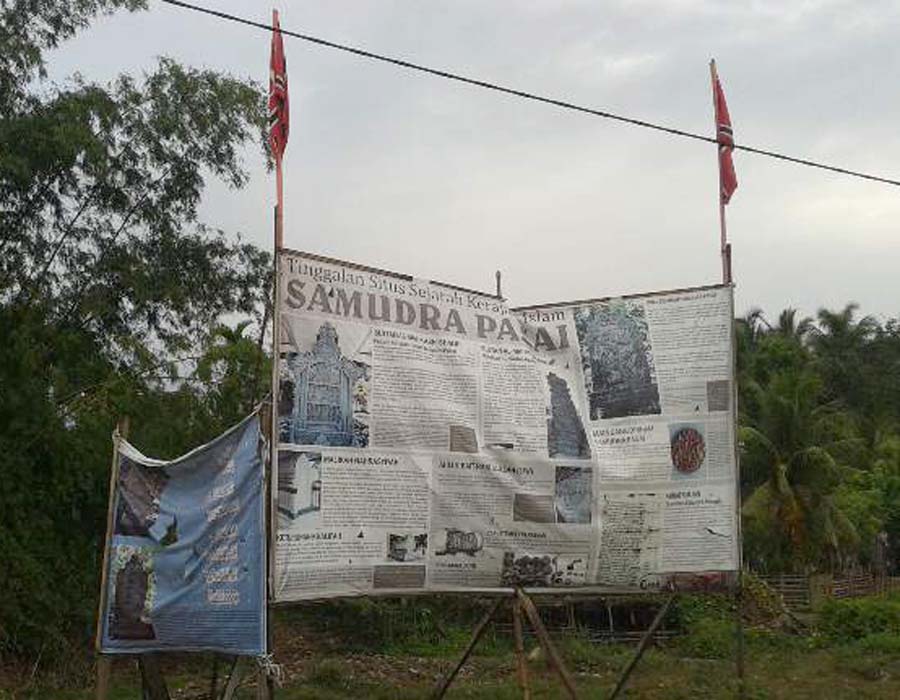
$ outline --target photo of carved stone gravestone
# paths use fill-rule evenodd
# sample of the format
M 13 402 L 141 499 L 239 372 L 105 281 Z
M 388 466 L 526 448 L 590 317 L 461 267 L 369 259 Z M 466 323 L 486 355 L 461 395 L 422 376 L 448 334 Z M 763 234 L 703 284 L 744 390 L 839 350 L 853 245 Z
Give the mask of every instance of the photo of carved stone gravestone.
M 113 578 L 112 604 L 110 608 L 109 635 L 111 639 L 140 640 L 151 640 L 157 638 L 148 613 L 152 599 L 152 556 L 145 550 L 128 546 L 118 547 L 112 574 Z
M 353 447 L 367 447 L 369 438 L 368 407 L 370 364 L 346 357 L 342 352 L 339 335 L 332 323 L 324 322 L 319 328 L 311 348 L 285 354 L 282 371 L 286 376 L 282 384 L 287 395 L 280 398 L 280 440 L 285 443 Z
M 315 452 L 280 450 L 278 457 L 278 478 L 277 511 L 282 522 L 289 523 L 301 522 L 306 526 L 314 526 L 316 520 L 320 517 L 322 488 L 321 473 L 321 453 Z
M 574 317 L 580 348 L 591 420 L 662 413 L 647 322 L 644 309 L 639 303 L 623 301 L 575 309 Z
M 581 419 L 578 414 L 571 396 L 568 384 L 565 380 L 551 372 L 547 376 L 550 395 L 550 405 L 548 409 L 547 427 L 548 437 L 548 451 L 550 457 L 564 456 L 589 459 L 591 455 L 589 443 Z

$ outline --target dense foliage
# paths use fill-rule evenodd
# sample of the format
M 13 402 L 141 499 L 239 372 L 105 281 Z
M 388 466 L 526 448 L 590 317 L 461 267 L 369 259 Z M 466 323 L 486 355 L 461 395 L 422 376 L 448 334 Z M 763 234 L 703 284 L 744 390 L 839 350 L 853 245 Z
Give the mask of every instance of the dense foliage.
M 268 372 L 262 343 L 272 260 L 267 253 L 197 222 L 197 210 L 206 177 L 214 176 L 238 188 L 247 179 L 241 156 L 249 143 L 260 143 L 265 121 L 264 95 L 257 84 L 213 72 L 194 70 L 165 59 L 143 77 L 122 76 L 109 86 L 75 78 L 62 87 L 46 88 L 39 81 L 45 50 L 84 27 L 95 13 L 142 6 L 137 0 L 20 1 L 3 4 L 0 13 L 0 370 L 0 630 L 0 653 L 58 654 L 69 645 L 85 650 L 90 639 L 105 518 L 111 433 L 119 416 L 130 416 L 134 441 L 153 455 L 175 456 L 215 435 L 247 413 L 264 394 Z
M 895 319 L 882 324 L 871 317 L 860 317 L 852 303 L 839 312 L 821 309 L 817 319 L 796 320 L 796 311 L 787 308 L 772 325 L 759 310 L 737 320 L 745 555 L 750 565 L 761 572 L 836 570 L 865 566 L 896 571 L 900 554 L 900 322 Z

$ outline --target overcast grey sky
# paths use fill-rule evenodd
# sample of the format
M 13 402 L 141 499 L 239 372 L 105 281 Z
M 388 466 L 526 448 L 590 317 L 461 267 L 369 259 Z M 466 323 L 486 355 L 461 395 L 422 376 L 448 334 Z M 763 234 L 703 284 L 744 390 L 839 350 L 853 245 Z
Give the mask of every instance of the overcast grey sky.
M 504 294 L 517 305 L 691 286 L 719 281 L 716 147 L 540 105 L 411 72 L 286 38 L 292 121 L 285 161 L 286 246 L 474 288 L 493 290 L 495 269 L 503 270 Z M 708 60 L 716 57 L 738 142 L 898 178 L 900 174 L 900 87 L 900 3 L 831 0 L 718 2 L 703 1 L 373 0 L 341 1 L 278 0 L 283 27 L 566 100 L 713 135 Z M 900 316 L 900 188 L 857 180 L 738 152 L 734 157 L 740 186 L 727 210 L 739 312 L 760 305 L 773 317 L 785 305 L 807 313 L 857 300 L 866 314 Z M 95 81 L 149 68 L 159 55 L 267 82 L 269 37 L 262 32 L 151 1 L 149 12 L 106 17 L 50 55 L 50 79 L 59 81 L 76 70 Z M 271 248 L 274 180 L 255 149 L 246 155 L 253 177 L 238 193 L 211 182 L 203 207 L 203 220 Z M 271 4 L 247 1 L 194 0 L 198 4 L 268 22 Z

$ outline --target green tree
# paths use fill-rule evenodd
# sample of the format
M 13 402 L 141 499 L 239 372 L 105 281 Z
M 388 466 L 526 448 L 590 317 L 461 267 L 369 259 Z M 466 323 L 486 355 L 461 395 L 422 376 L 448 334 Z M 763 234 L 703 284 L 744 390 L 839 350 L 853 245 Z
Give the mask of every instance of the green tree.
M 818 311 L 818 326 L 812 335 L 812 342 L 815 349 L 818 369 L 825 382 L 825 396 L 827 400 L 840 400 L 847 406 L 858 411 L 865 410 L 867 390 L 866 362 L 867 346 L 881 327 L 871 315 L 856 319 L 858 304 L 850 303 L 838 312 L 823 308 Z
M 859 542 L 852 523 L 836 504 L 835 493 L 849 470 L 836 459 L 858 444 L 850 417 L 821 402 L 822 382 L 813 372 L 779 371 L 765 385 L 751 384 L 749 390 L 757 395 L 758 416 L 752 423 L 741 427 L 742 468 L 748 480 L 749 494 L 742 506 L 748 559 L 758 567 L 771 570 L 804 570 L 839 566 Z
M 76 78 L 59 88 L 40 84 L 45 52 L 73 35 L 99 13 L 143 7 L 143 0 L 17 0 L 0 9 L 0 316 L 0 550 L 0 653 L 42 653 L 44 658 L 80 658 L 92 631 L 105 520 L 111 433 L 118 415 L 132 417 L 132 439 L 147 452 L 172 457 L 207 440 L 249 410 L 265 382 L 248 378 L 267 376 L 261 336 L 266 321 L 271 262 L 269 254 L 197 220 L 197 210 L 208 176 L 240 188 L 248 177 L 242 159 L 248 144 L 264 142 L 264 92 L 253 81 L 186 67 L 164 58 L 143 77 L 122 76 L 107 86 Z M 241 330 L 231 337 L 221 327 L 226 318 Z

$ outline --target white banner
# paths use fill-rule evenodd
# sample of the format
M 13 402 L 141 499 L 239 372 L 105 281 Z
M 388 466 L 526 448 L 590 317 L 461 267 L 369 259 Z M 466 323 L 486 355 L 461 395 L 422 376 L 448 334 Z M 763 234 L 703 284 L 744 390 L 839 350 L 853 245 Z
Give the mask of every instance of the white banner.
M 717 287 L 512 310 L 496 297 L 308 255 L 282 252 L 279 258 L 278 316 L 280 339 L 275 391 L 277 466 L 273 471 L 275 554 L 275 601 L 343 596 L 477 590 L 634 589 L 719 585 L 738 567 L 731 288 Z

